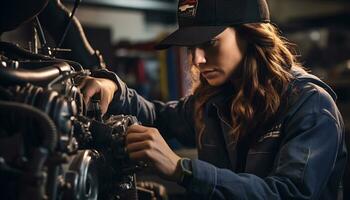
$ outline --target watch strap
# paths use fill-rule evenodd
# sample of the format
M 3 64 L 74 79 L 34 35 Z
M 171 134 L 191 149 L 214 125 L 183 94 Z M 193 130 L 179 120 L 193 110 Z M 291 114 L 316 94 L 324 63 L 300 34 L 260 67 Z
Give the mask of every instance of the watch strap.
M 181 178 L 178 184 L 184 187 L 188 186 L 190 182 L 192 179 L 192 164 L 190 159 L 188 158 L 181 158 L 179 162 L 180 167 L 181 171 Z

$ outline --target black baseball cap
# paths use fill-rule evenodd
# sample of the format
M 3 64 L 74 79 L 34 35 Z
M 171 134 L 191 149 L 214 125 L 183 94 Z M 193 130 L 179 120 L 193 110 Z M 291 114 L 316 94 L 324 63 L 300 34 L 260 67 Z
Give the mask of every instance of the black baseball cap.
M 155 46 L 156 49 L 165 49 L 171 46 L 191 46 L 200 44 L 209 41 L 230 26 L 249 23 L 266 23 L 270 22 L 270 18 L 268 6 L 266 0 L 179 0 L 177 13 L 179 28 Z

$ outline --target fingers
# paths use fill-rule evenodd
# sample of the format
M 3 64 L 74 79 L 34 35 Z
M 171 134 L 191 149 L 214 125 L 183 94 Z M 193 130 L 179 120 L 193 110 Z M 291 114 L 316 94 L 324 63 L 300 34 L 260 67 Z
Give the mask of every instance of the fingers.
M 117 85 L 112 81 L 107 79 L 100 78 L 86 77 L 85 78 L 81 80 L 77 80 L 77 82 L 80 82 L 78 88 L 80 88 L 83 94 L 85 103 L 88 104 L 90 101 L 91 97 L 98 93 L 100 93 L 100 105 L 102 114 L 106 113 L 107 110 L 110 102 L 112 101 L 114 93 L 115 93 L 117 89 Z
M 83 93 L 84 102 L 87 104 L 88 104 L 92 96 L 93 96 L 101 91 L 101 87 L 99 83 L 95 80 L 92 78 L 86 77 L 88 78 L 83 79 L 81 83 L 79 84 L 78 88 L 80 88 L 82 93 Z
M 128 128 L 126 139 L 126 148 L 129 153 L 133 153 L 139 151 L 150 150 L 155 146 L 153 145 L 156 140 L 156 139 L 155 135 L 157 130 L 153 128 L 146 127 L 139 125 L 133 125 Z
M 152 140 L 153 138 L 153 134 L 151 130 L 152 128 L 147 127 L 135 124 L 136 125 L 132 125 L 128 128 L 127 133 L 126 140 L 126 144 L 128 144 L 143 141 L 148 140 Z
M 132 132 L 138 133 L 147 132 L 150 128 L 151 130 L 151 128 L 136 124 L 129 126 L 127 132 L 128 133 L 134 133 Z
M 128 128 L 126 139 L 126 148 L 130 158 L 133 160 L 149 161 L 154 160 L 154 156 L 158 153 L 157 146 L 154 144 L 158 144 L 157 142 L 158 130 L 154 128 L 147 127 L 139 125 L 133 125 Z
M 138 151 L 130 153 L 129 154 L 130 159 L 134 160 L 143 161 L 150 161 L 151 159 L 151 155 L 150 151 L 144 150 L 146 151 Z
M 83 90 L 84 96 L 84 101 L 88 104 L 90 101 L 91 97 L 98 93 L 100 93 L 101 89 L 99 86 L 91 81 L 90 80 L 87 84 L 86 82 L 86 87 L 84 88 L 87 88 Z
M 141 141 L 150 140 L 152 139 L 152 136 L 148 133 L 137 133 L 133 132 L 135 133 L 128 133 L 126 137 L 126 144 L 136 143 Z
M 134 152 L 138 152 L 136 151 L 151 149 L 152 147 L 152 142 L 148 140 L 146 141 L 144 141 L 131 143 L 126 146 L 127 152 L 131 153 Z
M 100 105 L 102 113 L 104 114 L 107 110 L 109 102 L 108 98 L 108 94 L 107 94 L 103 92 L 101 92 L 100 97 Z
M 89 77 L 78 76 L 74 79 L 75 83 L 75 84 L 79 85 L 77 86 L 79 89 L 83 88 L 85 83 L 84 83 L 87 79 Z
M 106 92 L 101 92 L 101 97 L 100 102 L 102 114 L 106 113 L 106 112 L 108 108 L 108 106 L 112 99 L 112 95 Z

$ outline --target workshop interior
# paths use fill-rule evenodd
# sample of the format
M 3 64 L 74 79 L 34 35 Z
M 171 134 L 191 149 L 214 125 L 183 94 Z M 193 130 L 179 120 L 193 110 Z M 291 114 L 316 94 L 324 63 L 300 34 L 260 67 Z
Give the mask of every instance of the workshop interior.
M 5 0 L 1 0 L 0 7 L 0 179 L 0 199 L 46 199 L 50 200 L 63 199 L 183 199 L 185 190 L 181 186 L 158 177 L 147 167 L 147 163 L 130 161 L 125 151 L 124 142 L 128 126 L 139 122 L 135 116 L 118 114 L 102 117 L 98 97 L 94 97 L 89 105 L 85 104 L 82 94 L 77 85 L 78 80 L 91 75 L 104 76 L 92 70 L 99 69 L 107 69 L 115 73 L 132 88 L 147 99 L 167 101 L 178 99 L 191 92 L 189 71 L 186 48 L 173 47 L 166 50 L 156 51 L 154 47 L 164 36 L 176 29 L 176 19 L 177 0 Z M 332 87 L 338 96 L 337 103 L 345 123 L 347 142 L 349 147 L 350 114 L 350 0 L 268 0 L 271 12 L 271 21 L 279 27 L 283 36 L 296 45 L 300 55 L 298 59 L 311 73 L 316 75 Z M 177 154 L 196 159 L 197 153 L 195 148 L 182 146 L 177 140 L 172 140 L 168 142 Z M 348 165 L 343 179 L 344 191 L 344 199 L 350 199 L 350 170 Z

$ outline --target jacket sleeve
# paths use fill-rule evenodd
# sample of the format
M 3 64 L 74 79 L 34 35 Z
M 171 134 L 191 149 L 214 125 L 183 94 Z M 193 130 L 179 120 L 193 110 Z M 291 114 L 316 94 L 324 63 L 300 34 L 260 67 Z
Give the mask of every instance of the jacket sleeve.
M 283 141 L 275 160 L 274 168 L 268 177 L 259 177 L 252 174 L 244 173 L 235 173 L 227 169 L 220 169 L 208 163 L 198 160 L 192 160 L 193 178 L 187 188 L 187 192 L 191 199 L 205 199 L 266 199 L 270 200 L 277 199 L 318 199 L 325 188 L 331 174 L 335 167 L 339 150 L 343 148 L 343 124 L 339 113 L 333 101 L 329 99 L 331 97 L 317 94 L 306 100 L 309 102 L 300 108 L 286 123 L 284 129 L 286 136 Z M 316 106 L 317 110 L 313 110 Z
M 142 125 L 156 127 L 165 139 L 176 138 L 183 144 L 189 146 L 195 146 L 195 134 L 193 118 L 193 112 L 194 96 L 188 96 L 176 101 L 165 102 L 157 101 L 148 101 L 137 93 L 134 89 L 128 88 L 126 84 L 117 76 L 114 74 L 113 80 L 117 83 L 118 89 L 109 107 L 108 112 L 109 114 L 118 115 L 118 114 L 135 115 Z

